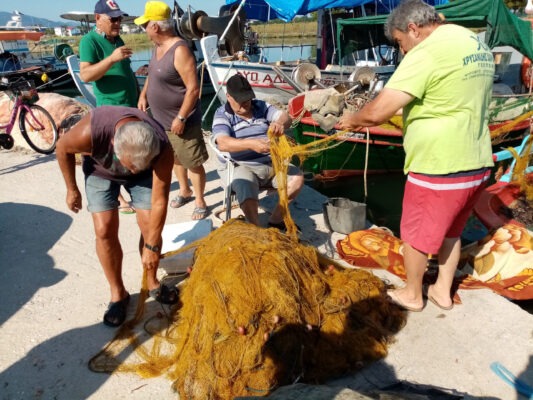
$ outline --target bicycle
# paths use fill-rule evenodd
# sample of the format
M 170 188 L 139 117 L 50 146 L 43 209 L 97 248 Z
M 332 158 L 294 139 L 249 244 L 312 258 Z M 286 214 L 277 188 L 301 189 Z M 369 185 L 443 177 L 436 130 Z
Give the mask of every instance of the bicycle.
M 19 79 L 10 82 L 3 77 L 0 83 L 0 90 L 4 90 L 14 100 L 14 104 L 10 120 L 7 125 L 0 125 L 0 129 L 4 129 L 6 133 L 0 133 L 0 146 L 6 149 L 11 149 L 14 145 L 14 140 L 11 134 L 17 114 L 20 109 L 19 118 L 19 127 L 22 135 L 32 149 L 39 153 L 46 154 L 50 154 L 54 151 L 58 137 L 58 130 L 55 123 L 49 113 L 41 106 L 34 104 L 38 99 L 38 95 L 33 82 L 20 77 Z

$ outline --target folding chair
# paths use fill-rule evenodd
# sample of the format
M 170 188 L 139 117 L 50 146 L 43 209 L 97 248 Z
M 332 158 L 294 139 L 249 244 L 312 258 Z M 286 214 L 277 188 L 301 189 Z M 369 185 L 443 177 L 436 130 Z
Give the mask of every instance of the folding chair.
M 223 206 L 225 209 L 225 221 L 229 220 L 231 217 L 232 202 L 233 203 L 235 199 L 235 193 L 231 189 L 231 185 L 233 178 L 234 170 L 237 163 L 231 158 L 230 153 L 220 151 L 217 147 L 214 136 L 211 135 L 208 142 L 209 145 L 213 150 L 216 154 L 226 161 L 227 165 L 227 174 L 224 191 L 224 195 Z M 271 187 L 261 187 L 260 185 L 259 189 L 260 191 L 265 190 L 267 191 L 267 195 L 278 192 Z
M 232 203 L 235 197 L 233 192 L 231 189 L 231 182 L 232 182 L 235 165 L 235 163 L 228 152 L 223 152 L 218 149 L 215 141 L 215 137 L 211 135 L 208 142 L 210 146 L 218 156 L 226 161 L 227 165 L 227 172 L 226 183 L 224 189 L 224 193 L 223 206 L 226 212 L 225 215 L 225 222 L 231 218 L 231 213 Z

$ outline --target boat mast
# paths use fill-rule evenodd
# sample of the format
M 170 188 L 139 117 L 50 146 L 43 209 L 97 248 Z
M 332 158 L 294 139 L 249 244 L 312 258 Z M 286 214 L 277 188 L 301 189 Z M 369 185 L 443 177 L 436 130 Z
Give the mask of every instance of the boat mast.
M 324 66 L 322 64 L 322 47 L 323 31 L 322 33 L 323 27 L 323 21 L 324 11 L 325 10 L 321 9 L 317 11 L 317 28 L 316 55 L 316 63 L 315 63 L 321 70 Z

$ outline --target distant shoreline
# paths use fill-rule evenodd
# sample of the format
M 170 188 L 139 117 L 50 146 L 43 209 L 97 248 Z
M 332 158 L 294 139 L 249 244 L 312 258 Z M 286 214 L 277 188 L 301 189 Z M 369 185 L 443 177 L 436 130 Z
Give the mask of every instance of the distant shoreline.
M 308 22 L 300 22 L 260 24 L 255 24 L 250 26 L 252 31 L 257 33 L 259 37 L 259 45 L 270 44 L 265 42 L 274 39 L 274 42 L 281 44 L 282 39 L 287 39 L 284 44 L 300 44 L 299 40 L 303 40 L 303 44 L 313 44 L 316 37 L 317 21 L 310 21 Z M 40 52 L 44 54 L 53 54 L 54 48 L 54 40 L 60 43 L 68 43 L 77 55 L 79 52 L 79 43 L 82 36 L 63 37 L 47 35 L 42 38 L 41 42 L 31 43 L 30 51 Z M 134 34 L 122 34 L 121 36 L 126 46 L 130 47 L 135 50 L 141 48 L 148 48 L 154 45 L 145 33 L 136 33 Z
M 274 38 L 316 38 L 317 34 L 317 21 L 309 21 L 307 22 L 297 22 L 281 23 L 259 24 L 250 25 L 253 32 L 257 32 L 259 36 L 259 40 Z

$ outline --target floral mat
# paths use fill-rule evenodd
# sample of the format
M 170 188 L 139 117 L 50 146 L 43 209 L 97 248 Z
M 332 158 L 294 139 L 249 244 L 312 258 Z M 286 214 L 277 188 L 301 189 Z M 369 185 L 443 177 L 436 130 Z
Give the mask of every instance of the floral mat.
M 533 299 L 533 239 L 527 229 L 513 224 L 507 224 L 473 244 L 463 251 L 459 265 L 459 273 L 464 273 L 456 278 L 454 284 L 454 303 L 460 303 L 460 299 L 456 292 L 456 288 L 467 289 L 488 288 L 503 296 L 515 300 L 528 300 Z M 407 277 L 403 262 L 403 242 L 394 236 L 379 228 L 373 228 L 354 232 L 337 242 L 337 249 L 340 257 L 356 267 L 385 269 L 405 281 Z M 435 281 L 438 271 L 434 270 L 432 259 L 424 279 L 424 283 L 431 283 Z

